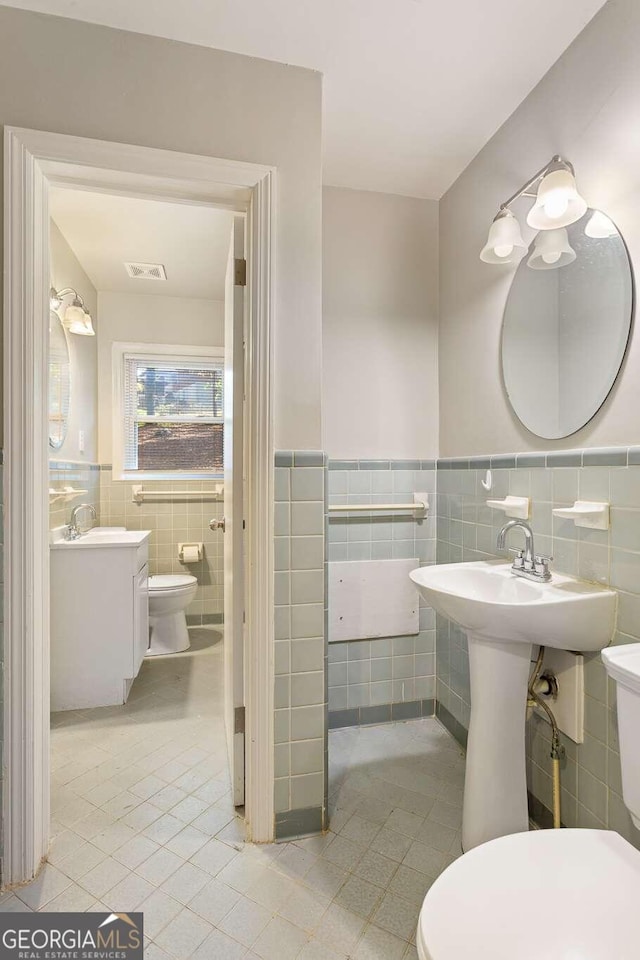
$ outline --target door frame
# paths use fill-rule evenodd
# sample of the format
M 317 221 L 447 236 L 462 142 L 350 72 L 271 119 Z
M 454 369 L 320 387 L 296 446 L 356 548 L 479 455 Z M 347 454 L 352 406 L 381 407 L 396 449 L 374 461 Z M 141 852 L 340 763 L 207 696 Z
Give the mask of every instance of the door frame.
M 275 171 L 273 167 L 7 126 L 4 136 L 4 477 L 5 609 L 4 682 L 3 887 L 33 879 L 47 856 L 49 839 L 49 599 L 48 442 L 46 407 L 49 264 L 48 183 L 194 202 L 211 202 L 246 212 L 248 313 L 246 407 L 246 621 L 245 660 L 247 789 L 245 807 L 249 840 L 268 843 L 274 838 L 273 625 L 273 366 L 275 222 Z

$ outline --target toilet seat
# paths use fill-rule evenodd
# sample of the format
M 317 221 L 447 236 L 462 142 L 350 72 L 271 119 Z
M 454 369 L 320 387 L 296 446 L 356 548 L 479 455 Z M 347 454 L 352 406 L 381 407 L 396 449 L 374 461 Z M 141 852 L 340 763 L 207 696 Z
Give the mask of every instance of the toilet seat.
M 149 592 L 154 594 L 163 593 L 171 593 L 192 586 L 197 583 L 197 578 L 189 575 L 155 575 L 149 577 Z
M 440 875 L 426 895 L 418 923 L 417 944 L 420 960 L 581 960 L 638 960 L 640 945 L 640 853 L 614 831 L 576 829 L 534 831 L 507 836 L 480 845 L 458 859 Z

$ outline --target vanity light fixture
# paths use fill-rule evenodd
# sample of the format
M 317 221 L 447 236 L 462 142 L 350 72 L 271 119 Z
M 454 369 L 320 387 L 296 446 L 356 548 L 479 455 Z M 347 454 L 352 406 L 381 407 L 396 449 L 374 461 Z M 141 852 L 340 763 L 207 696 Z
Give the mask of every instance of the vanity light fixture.
M 520 252 L 520 245 L 525 248 L 519 225 L 509 207 L 521 197 L 532 197 L 535 201 L 527 217 L 528 225 L 540 231 L 557 231 L 579 220 L 587 210 L 587 204 L 577 191 L 573 167 L 569 162 L 557 154 L 502 205 L 490 228 L 488 241 L 480 255 L 483 261 L 491 263 L 517 263 L 526 254 L 526 248 Z M 511 251 L 504 253 L 512 244 L 506 237 L 517 237 L 519 243 L 513 242 Z
M 51 286 L 50 291 L 50 308 L 57 312 L 63 305 L 65 298 L 73 295 L 73 300 L 65 309 L 61 319 L 64 327 L 72 334 L 84 336 L 95 336 L 90 312 L 86 309 L 83 298 L 71 287 L 57 291 Z
M 517 263 L 523 258 L 527 251 L 527 247 L 522 237 L 519 223 L 509 209 L 501 209 L 494 219 L 489 231 L 488 240 L 480 255 L 481 260 L 488 263 Z
M 573 262 L 576 258 L 576 254 L 569 241 L 567 229 L 563 227 L 555 230 L 540 231 L 535 240 L 534 249 L 528 261 L 528 266 L 534 269 L 542 270 L 559 268 Z

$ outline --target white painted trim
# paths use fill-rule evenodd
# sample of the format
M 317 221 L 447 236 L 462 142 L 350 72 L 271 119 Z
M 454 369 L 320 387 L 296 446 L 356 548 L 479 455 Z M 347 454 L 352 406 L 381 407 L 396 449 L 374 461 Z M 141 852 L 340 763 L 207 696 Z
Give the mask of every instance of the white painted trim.
M 49 633 L 48 440 L 45 387 L 47 382 L 46 351 L 49 309 L 48 195 L 46 182 L 35 157 L 8 130 L 5 136 L 4 236 L 5 240 L 4 337 L 4 554 L 5 558 L 4 729 L 3 813 L 4 823 L 3 879 L 5 885 L 33 878 L 46 854 L 49 828 Z
M 187 479 L 185 472 L 173 471 L 161 471 L 160 473 L 151 471 L 129 471 L 124 468 L 123 458 L 124 442 L 123 377 L 123 360 L 128 353 L 145 357 L 165 356 L 190 358 L 215 359 L 224 362 L 224 348 L 218 346 L 212 347 L 169 344 L 137 343 L 114 341 L 112 347 L 112 436 L 111 448 L 112 479 L 116 481 L 162 480 L 180 478 Z M 191 479 L 214 480 L 219 479 L 221 474 L 195 474 Z
M 49 275 L 48 252 L 48 182 L 60 179 L 66 165 L 91 167 L 94 181 L 100 181 L 102 170 L 110 188 L 130 187 L 133 178 L 155 178 L 154 194 L 171 193 L 171 181 L 191 182 L 194 194 L 213 198 L 216 182 L 251 191 L 249 210 L 249 298 L 247 422 L 251 431 L 247 453 L 247 622 L 246 679 L 247 781 L 246 813 L 251 839 L 264 843 L 274 839 L 273 720 L 273 449 L 272 352 L 273 348 L 275 171 L 270 167 L 9 127 L 5 129 L 4 427 L 6 462 L 4 472 L 5 518 L 5 684 L 4 688 L 5 782 L 3 795 L 4 841 L 3 885 L 31 880 L 47 853 L 49 821 L 49 651 L 48 452 L 45 389 Z M 229 189 L 220 192 L 228 199 Z
M 273 338 L 275 223 L 275 178 L 270 172 L 255 186 L 248 214 L 247 247 L 249 303 L 247 341 L 247 369 L 253 372 L 246 382 L 245 430 L 248 441 L 245 445 L 246 478 L 260 478 L 248 492 L 247 517 L 247 561 L 245 575 L 247 635 L 255 637 L 245 659 L 246 743 L 246 767 L 253 775 L 247 777 L 246 798 L 250 836 L 255 842 L 270 842 L 274 836 L 274 617 L 265 613 L 274 609 L 273 541 L 274 519 L 274 453 L 272 416 L 264 413 L 273 410 Z M 261 785 L 271 784 L 271 788 L 260 795 Z

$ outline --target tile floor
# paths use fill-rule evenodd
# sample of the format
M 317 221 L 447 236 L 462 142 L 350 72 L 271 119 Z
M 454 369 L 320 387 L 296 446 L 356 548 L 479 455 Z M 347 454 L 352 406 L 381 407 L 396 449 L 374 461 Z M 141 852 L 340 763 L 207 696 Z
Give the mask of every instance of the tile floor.
M 433 879 L 459 854 L 464 755 L 435 718 L 331 732 L 331 830 L 326 836 L 262 847 L 243 844 L 242 821 L 231 807 L 222 716 L 222 645 L 219 630 L 203 627 L 192 631 L 192 650 L 186 655 L 146 661 L 125 707 L 59 714 L 52 717 L 52 842 L 49 860 L 36 882 L 0 897 L 0 911 L 57 910 L 144 911 L 147 960 L 402 960 L 415 957 L 415 930 L 420 904 Z

